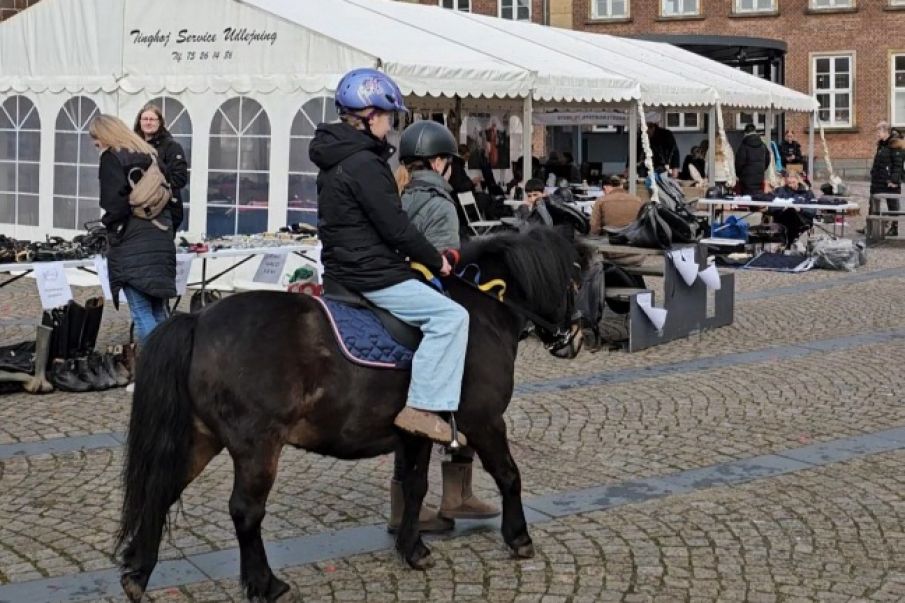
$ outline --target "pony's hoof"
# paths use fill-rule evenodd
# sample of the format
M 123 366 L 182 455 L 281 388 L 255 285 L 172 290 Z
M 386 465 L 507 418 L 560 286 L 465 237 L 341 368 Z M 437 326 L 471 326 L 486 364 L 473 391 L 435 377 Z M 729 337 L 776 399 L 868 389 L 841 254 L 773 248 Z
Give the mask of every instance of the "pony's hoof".
M 425 571 L 435 567 L 436 563 L 429 550 L 417 558 L 412 558 L 408 560 L 410 567 L 416 570 Z
M 529 559 L 535 557 L 535 549 L 533 543 L 529 542 L 529 543 L 512 547 L 513 557 L 521 559 Z
M 128 599 L 133 603 L 139 603 L 142 599 L 145 589 L 131 574 L 123 574 L 121 577 L 121 586 Z
M 290 592 L 290 586 L 285 582 L 272 575 L 266 599 L 268 603 L 274 603 L 281 601 L 286 602 L 294 600 Z

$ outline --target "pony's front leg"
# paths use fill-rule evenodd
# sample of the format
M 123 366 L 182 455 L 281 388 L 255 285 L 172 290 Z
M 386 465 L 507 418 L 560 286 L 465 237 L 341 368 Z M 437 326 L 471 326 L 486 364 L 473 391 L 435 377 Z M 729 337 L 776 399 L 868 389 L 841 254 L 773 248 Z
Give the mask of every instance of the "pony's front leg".
M 402 483 L 404 502 L 403 516 L 397 533 L 396 549 L 413 569 L 426 570 L 435 565 L 430 549 L 423 543 L 418 527 L 418 517 L 428 486 L 427 477 L 432 445 L 429 440 L 419 437 L 402 434 L 402 445 L 397 453 L 402 455 L 405 474 Z
M 521 496 L 521 480 L 519 470 L 511 454 L 507 440 L 505 423 L 501 416 L 489 424 L 477 429 L 471 427 L 468 433 L 469 443 L 476 451 L 486 471 L 494 478 L 502 497 L 502 534 L 506 543 L 512 551 L 514 556 L 520 558 L 532 558 L 535 552 L 532 540 L 528 532 Z

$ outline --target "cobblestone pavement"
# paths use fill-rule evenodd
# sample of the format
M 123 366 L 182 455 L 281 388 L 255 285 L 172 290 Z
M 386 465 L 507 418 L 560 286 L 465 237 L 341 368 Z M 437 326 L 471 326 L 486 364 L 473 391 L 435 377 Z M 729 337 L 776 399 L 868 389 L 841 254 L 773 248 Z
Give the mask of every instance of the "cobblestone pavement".
M 530 341 L 521 347 L 517 369 L 517 393 L 507 416 L 515 458 L 522 468 L 525 499 L 662 476 L 905 426 L 905 391 L 900 370 L 905 344 L 905 249 L 887 246 L 870 249 L 869 264 L 855 273 L 813 271 L 799 275 L 738 271 L 736 316 L 734 325 L 634 354 L 602 351 L 559 362 Z M 862 454 L 785 473 L 552 518 L 531 525 L 539 556 L 526 562 L 510 560 L 497 530 L 479 530 L 432 543 L 438 567 L 424 574 L 407 570 L 389 551 L 350 555 L 279 569 L 304 601 L 611 601 L 905 601 L 905 444 L 886 452 Z M 130 398 L 122 389 L 99 393 L 0 396 L 0 602 L 5 588 L 64 580 L 115 566 L 110 550 L 120 501 L 121 450 L 113 440 L 94 449 L 49 453 L 40 447 L 92 434 L 119 434 L 125 430 Z M 286 449 L 263 529 L 269 542 L 382 524 L 386 518 L 391 457 L 349 463 Z M 236 547 L 227 507 L 233 477 L 228 457 L 221 454 L 186 492 L 172 537 L 161 549 L 167 561 Z M 32 281 L 24 279 L 0 291 L 0 344 L 28 337 L 39 306 Z M 236 578 L 210 580 L 178 582 L 150 593 L 154 601 L 241 601 Z M 125 341 L 129 317 L 110 310 L 105 317 L 100 343 Z M 495 496 L 490 478 L 478 470 L 475 485 L 481 496 Z M 4 458 L 2 451 L 26 443 L 33 447 L 23 454 Z M 439 468 L 434 466 L 429 501 L 438 499 Z M 90 589 L 70 600 L 94 600 Z M 80 299 L 96 293 L 93 289 L 76 289 Z

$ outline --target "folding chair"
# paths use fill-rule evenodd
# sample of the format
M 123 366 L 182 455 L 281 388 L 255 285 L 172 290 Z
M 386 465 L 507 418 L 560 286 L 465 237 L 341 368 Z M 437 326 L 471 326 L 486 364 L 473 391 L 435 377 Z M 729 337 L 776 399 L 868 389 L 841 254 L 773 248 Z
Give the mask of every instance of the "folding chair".
M 464 192 L 457 195 L 461 207 L 468 222 L 468 226 L 475 235 L 487 234 L 495 228 L 502 226 L 501 220 L 484 220 L 483 216 L 472 192 Z

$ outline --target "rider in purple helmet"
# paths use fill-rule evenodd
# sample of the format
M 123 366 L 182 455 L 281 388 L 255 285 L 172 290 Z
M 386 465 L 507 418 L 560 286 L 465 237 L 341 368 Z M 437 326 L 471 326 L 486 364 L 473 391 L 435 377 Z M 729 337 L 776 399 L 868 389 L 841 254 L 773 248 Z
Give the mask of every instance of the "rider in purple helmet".
M 357 69 L 346 74 L 337 85 L 335 100 L 340 122 L 319 125 L 308 153 L 320 170 L 317 180 L 318 198 L 318 233 L 323 245 L 322 260 L 325 271 L 324 277 L 360 294 L 400 319 L 421 329 L 424 337 L 413 358 L 412 374 L 405 408 L 396 417 L 395 424 L 402 429 L 449 445 L 454 431 L 439 413 L 456 411 L 459 404 L 467 343 L 469 318 L 466 310 L 452 300 L 415 278 L 408 261 L 418 262 L 445 277 L 452 271 L 449 262 L 411 223 L 402 209 L 395 180 L 387 161 L 395 150 L 385 139 L 392 129 L 395 113 L 406 111 L 401 90 L 388 75 L 373 69 Z M 465 446 L 465 438 L 459 433 L 457 443 Z

